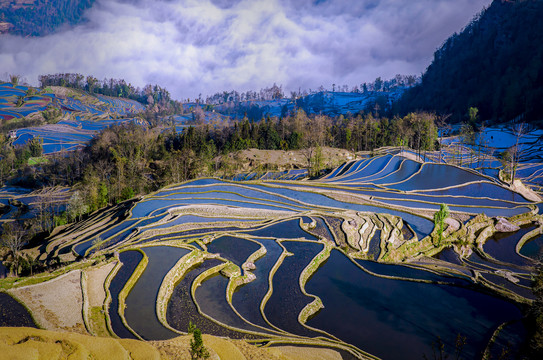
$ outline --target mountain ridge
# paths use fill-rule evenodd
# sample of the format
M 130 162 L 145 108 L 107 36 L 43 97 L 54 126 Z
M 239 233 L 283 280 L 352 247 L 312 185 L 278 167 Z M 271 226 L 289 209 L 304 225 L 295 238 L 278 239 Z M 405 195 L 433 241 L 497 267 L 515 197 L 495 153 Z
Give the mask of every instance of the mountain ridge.
M 469 107 L 478 107 L 481 119 L 502 122 L 518 119 L 531 122 L 542 120 L 543 106 L 540 100 L 543 96 L 543 23 L 539 20 L 543 12 L 543 0 L 495 0 L 489 7 L 476 16 L 459 34 L 455 33 L 434 53 L 434 59 L 423 75 L 421 83 L 407 91 L 396 105 L 395 112 L 404 113 L 415 110 L 435 111 L 439 114 L 452 114 L 451 121 L 456 122 L 464 120 Z

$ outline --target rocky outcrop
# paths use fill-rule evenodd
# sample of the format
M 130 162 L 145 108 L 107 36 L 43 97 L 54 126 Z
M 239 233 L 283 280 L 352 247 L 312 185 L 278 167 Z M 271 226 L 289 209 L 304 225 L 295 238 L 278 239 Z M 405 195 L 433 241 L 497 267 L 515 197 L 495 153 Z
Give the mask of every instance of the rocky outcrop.
M 496 231 L 499 232 L 513 232 L 517 231 L 521 228 L 520 227 L 508 221 L 507 219 L 500 217 L 501 218 L 497 218 L 497 222 L 495 226 Z

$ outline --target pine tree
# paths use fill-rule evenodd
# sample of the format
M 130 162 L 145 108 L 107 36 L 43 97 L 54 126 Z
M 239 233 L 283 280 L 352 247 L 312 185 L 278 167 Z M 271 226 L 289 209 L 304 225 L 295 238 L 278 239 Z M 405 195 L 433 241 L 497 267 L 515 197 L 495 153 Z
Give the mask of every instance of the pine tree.
M 205 347 L 203 343 L 202 335 L 200 329 L 193 325 L 192 322 L 189 322 L 188 334 L 193 333 L 193 338 L 190 342 L 190 349 L 191 359 L 195 360 L 202 359 L 206 359 L 210 357 L 210 355 L 208 351 Z
M 441 242 L 444 228 L 444 223 L 445 219 L 449 216 L 449 209 L 447 205 L 445 204 L 441 204 L 440 209 L 440 210 L 435 213 L 434 216 L 434 222 L 436 227 L 438 227 L 438 231 L 439 241 L 437 245 L 439 246 Z

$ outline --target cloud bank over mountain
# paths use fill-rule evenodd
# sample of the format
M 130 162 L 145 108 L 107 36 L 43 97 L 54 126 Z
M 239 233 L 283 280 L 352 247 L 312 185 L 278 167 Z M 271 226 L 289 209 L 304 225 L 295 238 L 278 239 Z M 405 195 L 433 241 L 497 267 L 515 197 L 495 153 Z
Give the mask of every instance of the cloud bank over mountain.
M 397 74 L 421 74 L 429 64 L 434 51 L 446 38 L 466 25 L 490 0 L 423 0 L 409 1 L 387 0 L 185 0 L 97 0 L 94 6 L 86 12 L 84 23 L 44 37 L 26 38 L 8 35 L 0 36 L 0 62 L 3 72 L 21 74 L 31 83 L 36 84 L 38 74 L 73 72 L 102 77 L 123 78 L 137 86 L 155 82 L 169 89 L 175 99 L 190 98 L 230 89 L 244 90 L 255 89 L 277 83 L 287 90 L 317 88 L 320 84 L 330 89 L 333 84 L 353 86 L 380 77 L 389 78 Z

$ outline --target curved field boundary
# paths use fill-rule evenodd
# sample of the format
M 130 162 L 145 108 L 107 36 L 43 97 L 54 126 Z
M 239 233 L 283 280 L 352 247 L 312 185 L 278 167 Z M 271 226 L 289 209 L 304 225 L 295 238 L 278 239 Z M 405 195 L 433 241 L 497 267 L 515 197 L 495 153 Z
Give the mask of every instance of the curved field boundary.
M 153 241 L 154 242 L 162 242 L 166 241 L 183 240 L 198 238 L 204 238 L 209 235 L 212 239 L 226 235 L 231 235 L 238 238 L 240 235 L 246 235 L 246 232 L 259 231 L 282 222 L 292 220 L 305 215 L 307 212 L 303 212 L 296 215 L 288 214 L 288 216 L 276 218 L 265 223 L 239 222 L 241 223 L 237 230 L 228 229 L 223 230 L 215 223 L 211 225 L 191 227 L 184 229 L 175 228 L 174 231 L 165 230 L 158 233 L 151 233 L 145 236 L 135 236 L 131 237 L 132 244 L 136 244 L 147 239 L 159 236 L 161 238 Z M 180 233 L 197 229 L 210 230 L 205 232 L 200 232 L 197 234 L 180 234 Z M 250 235 L 249 240 L 253 238 L 260 238 L 263 236 L 256 236 Z M 199 225 L 197 222 L 193 225 Z M 271 238 L 265 236 L 262 238 Z M 241 236 L 245 238 L 246 236 Z
M 317 296 L 306 292 L 305 287 L 306 283 L 322 264 L 323 265 L 330 256 L 333 245 L 327 241 L 324 244 L 323 250 L 313 258 L 309 264 L 304 268 L 299 278 L 299 285 L 302 293 L 307 296 L 313 298 L 314 300 L 302 309 L 298 316 L 298 322 L 311 330 L 323 333 L 333 338 L 336 338 L 334 336 L 321 330 L 311 327 L 306 324 L 307 319 L 317 314 L 324 306 L 321 299 Z
M 332 236 L 332 239 L 337 246 L 339 246 L 339 240 L 337 239 L 337 235 L 332 226 L 329 222 L 328 223 L 327 217 L 333 217 L 328 214 L 324 214 L 316 213 L 313 215 L 320 217 L 324 223 L 327 227 L 329 231 Z M 338 219 L 342 219 L 344 218 L 334 217 Z
M 350 261 L 363 271 L 372 276 L 393 280 L 408 281 L 414 282 L 431 284 L 450 285 L 450 283 L 443 281 L 444 282 L 439 281 L 429 280 L 424 279 L 412 278 L 397 276 L 380 274 L 369 270 L 362 265 L 355 261 L 348 255 L 343 253 L 348 257 Z M 442 275 L 434 269 L 424 265 L 419 265 L 415 266 L 406 266 L 407 267 L 435 274 L 436 275 Z M 476 277 L 468 277 L 474 282 L 476 282 Z M 406 265 L 398 265 L 400 266 L 404 266 Z M 432 265 L 433 267 L 436 265 Z
M 141 203 L 157 200 L 172 201 L 186 201 L 202 199 L 203 200 L 216 200 L 258 204 L 266 204 L 270 206 L 278 207 L 282 205 L 288 209 L 288 207 L 311 208 L 316 206 L 314 205 L 305 203 L 299 200 L 293 199 L 283 195 L 271 193 L 257 189 L 238 185 L 237 187 L 243 188 L 255 192 L 261 192 L 277 198 L 289 201 L 290 202 L 284 202 L 279 200 L 263 199 L 257 198 L 252 196 L 244 195 L 240 192 L 224 190 L 212 190 L 197 192 L 182 192 L 170 194 L 162 196 L 156 196 L 144 200 Z M 170 198 L 166 198 L 166 196 L 179 195 L 189 195 L 212 194 L 216 194 L 218 193 L 231 194 L 250 200 L 257 200 L 262 202 L 255 202 L 240 200 L 235 200 L 218 197 L 204 198 L 206 197 L 192 197 Z M 229 184 L 225 184 L 219 185 L 213 184 L 206 187 L 218 186 L 232 186 Z
M 294 256 L 294 254 L 288 252 L 286 248 L 282 245 L 281 241 L 276 240 L 277 243 L 283 250 L 277 261 L 271 269 L 269 273 L 268 280 L 268 290 L 261 302 L 260 307 L 260 311 L 262 316 L 265 321 L 269 326 L 282 334 L 289 336 L 297 336 L 297 335 L 289 333 L 273 325 L 267 318 L 264 311 L 266 304 L 271 297 L 273 292 L 273 277 L 276 272 L 281 265 L 284 260 L 287 256 Z
M 266 255 L 267 251 L 264 245 L 254 240 L 249 238 L 245 238 L 246 240 L 251 241 L 257 243 L 261 246 L 258 250 L 251 254 L 247 259 L 242 265 L 243 275 L 240 273 L 239 275 L 235 274 L 229 278 L 229 282 L 227 286 L 226 297 L 228 303 L 231 309 L 235 312 L 238 317 L 248 324 L 254 327 L 259 328 L 268 333 L 272 333 L 283 334 L 272 329 L 266 328 L 259 325 L 253 323 L 244 318 L 232 304 L 232 298 L 234 293 L 239 286 L 242 286 L 254 280 L 254 274 L 251 278 L 252 273 L 245 268 L 248 263 L 253 263 L 262 257 Z
M 80 278 L 80 283 L 82 294 L 82 316 L 84 325 L 87 332 L 94 336 L 96 335 L 92 328 L 89 318 L 90 308 L 87 285 L 87 275 L 85 271 L 81 271 Z
M 491 359 L 490 347 L 494 344 L 500 332 L 508 325 L 516 321 L 507 321 L 498 326 L 494 331 L 492 335 L 492 336 L 488 342 L 486 347 L 483 353 L 482 360 L 487 360 Z
M 141 336 L 130 327 L 124 315 L 124 310 L 126 306 L 125 302 L 128 295 L 135 284 L 139 278 L 145 270 L 149 261 L 148 257 L 145 252 L 138 248 L 134 249 L 131 249 L 131 251 L 138 251 L 144 256 L 130 277 L 127 281 L 125 285 L 121 290 L 118 297 L 119 301 L 118 312 L 122 322 L 129 331 L 135 335 L 138 339 L 143 340 Z
M 207 258 L 207 254 L 198 250 L 193 250 L 192 252 L 180 258 L 173 268 L 171 269 L 163 279 L 157 296 L 156 307 L 156 313 L 159 320 L 165 327 L 174 332 L 185 335 L 185 333 L 173 328 L 167 323 L 166 316 L 167 307 L 176 285 L 179 281 L 183 279 L 187 272 L 193 267 L 203 262 Z
M 363 174 L 366 170 L 373 162 L 377 161 L 389 155 L 383 155 L 377 156 L 369 159 L 359 160 L 360 163 L 353 169 L 349 169 L 344 173 L 331 179 L 340 182 L 353 179 L 353 180 L 357 181 L 371 175 L 371 174 L 366 175 L 359 178 L 355 178 L 357 174 Z
M 111 322 L 109 315 L 109 306 L 111 302 L 111 294 L 109 289 L 111 284 L 111 282 L 116 275 L 119 270 L 123 265 L 118 256 L 116 254 L 115 258 L 116 264 L 107 276 L 105 280 L 103 285 L 105 293 L 105 297 L 103 305 L 105 319 L 106 325 L 106 330 L 108 331 L 109 335 L 115 338 L 119 338 L 118 337 L 113 330 Z
M 203 202 L 205 200 L 214 201 L 228 202 L 228 204 L 225 204 L 209 202 L 205 203 L 206 205 L 215 206 L 229 206 L 241 208 L 246 208 L 253 209 L 252 207 L 243 205 L 247 204 L 271 207 L 275 209 L 268 209 L 266 210 L 288 211 L 293 212 L 300 211 L 299 209 L 289 208 L 290 205 L 284 204 L 285 206 L 270 204 L 264 201 L 260 202 L 243 201 L 237 200 L 232 200 L 217 198 L 184 198 L 182 199 L 177 199 L 163 200 L 166 201 L 170 201 L 189 202 L 194 200 Z M 141 217 L 143 218 L 152 217 L 162 215 L 166 213 L 173 205 L 168 205 L 170 206 L 165 206 L 155 209 L 150 213 Z M 302 208 L 302 205 L 297 207 Z M 149 201 L 154 201 L 152 200 L 146 200 Z
M 219 265 L 205 271 L 195 278 L 191 287 L 191 296 L 199 314 L 222 327 L 241 333 L 256 335 L 260 337 L 270 337 L 270 334 L 261 333 L 237 328 L 231 326 L 223 323 L 213 318 L 206 314 L 201 310 L 200 306 L 196 300 L 195 294 L 198 287 L 208 278 L 220 272 L 229 266 L 228 262 Z
M 543 234 L 543 225 L 540 225 L 535 229 L 523 235 L 516 245 L 515 252 L 516 250 L 517 256 L 518 255 L 529 260 L 533 260 L 534 259 L 528 257 L 521 254 L 520 251 L 524 244 L 538 235 Z
M 38 329 L 45 329 L 37 320 L 30 308 L 14 294 L 12 292 L 8 291 L 0 290 L 0 292 L 4 292 L 6 293 L 17 302 L 26 309 L 32 320 Z
M 143 203 L 153 201 L 179 201 L 179 202 L 195 200 L 210 200 L 225 201 L 237 203 L 245 203 L 265 205 L 273 207 L 282 207 L 286 209 L 294 210 L 298 211 L 299 210 L 294 208 L 307 208 L 308 206 L 296 200 L 283 198 L 285 200 L 290 200 L 290 203 L 277 200 L 263 199 L 258 198 L 231 191 L 217 190 L 208 190 L 210 191 L 178 193 L 169 195 L 167 196 L 178 195 L 184 195 L 227 194 L 238 196 L 243 199 L 231 199 L 224 197 L 207 197 L 197 196 L 189 197 L 191 196 L 175 198 L 156 197 L 140 202 Z M 156 209 L 148 215 L 152 215 L 156 211 L 162 209 Z M 247 201 L 244 199 L 253 200 L 255 201 Z
M 273 186 L 273 184 L 265 183 L 260 181 L 242 182 L 236 182 L 222 181 L 217 184 L 210 184 L 197 186 L 203 188 L 212 188 L 217 185 L 222 186 L 230 186 L 248 190 L 256 192 L 261 192 L 268 195 L 272 196 L 276 198 L 281 198 L 300 205 L 300 207 L 314 208 L 320 206 L 316 205 L 307 203 L 300 200 L 294 199 L 288 196 L 280 194 L 265 190 L 260 187 L 256 188 L 249 185 L 262 185 L 262 187 L 276 188 L 279 186 Z M 278 201 L 264 199 L 260 199 L 252 197 L 244 196 L 250 199 L 262 200 L 279 203 L 287 205 L 294 205 Z M 243 196 L 239 193 L 232 191 L 222 191 L 220 192 L 231 193 Z M 214 190 L 210 190 L 202 193 L 211 193 L 215 192 Z M 299 185 L 299 181 L 294 181 L 292 182 Z M 186 187 L 192 187 L 189 183 Z M 183 189 L 183 187 L 178 187 L 179 190 Z M 192 192 L 186 192 L 186 194 L 190 194 Z M 160 198 L 159 197 L 155 195 L 156 198 Z
M 514 301 L 519 304 L 523 304 L 530 305 L 534 302 L 533 301 L 515 293 L 512 291 L 494 283 L 484 278 L 484 276 L 480 275 L 480 271 L 476 271 L 477 277 L 477 282 L 499 295 Z
M 210 224 L 205 222 L 198 223 L 192 222 L 177 225 L 160 229 L 153 229 L 151 225 L 148 231 L 140 232 L 130 237 L 135 242 L 143 241 L 147 239 L 159 236 L 162 236 L 167 239 L 170 234 L 174 238 L 183 238 L 187 236 L 194 236 L 192 234 L 179 236 L 175 235 L 185 231 L 200 229 L 208 229 L 212 232 L 216 231 L 217 228 L 230 227 L 235 227 L 240 229 L 240 231 L 247 229 L 251 230 L 252 227 L 259 227 L 261 221 L 253 222 L 239 221 L 241 222 L 224 221 L 226 222 L 214 222 Z M 198 233 L 202 235 L 206 233 Z
M 324 340 L 317 338 L 309 339 L 305 338 L 303 339 L 290 339 L 286 340 L 280 339 L 266 339 L 266 343 L 262 347 L 266 348 L 270 348 L 274 346 L 284 345 L 313 346 L 318 346 L 322 347 L 333 348 L 345 351 L 349 353 L 354 357 L 358 359 L 367 360 L 381 360 L 381 359 L 358 348 L 353 345 L 348 344 L 341 342 L 337 342 L 330 340 Z

